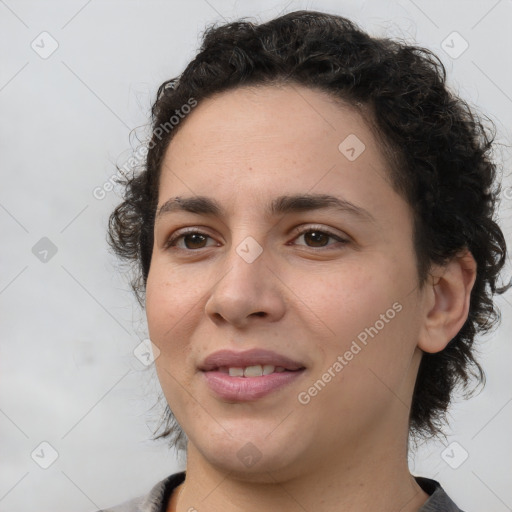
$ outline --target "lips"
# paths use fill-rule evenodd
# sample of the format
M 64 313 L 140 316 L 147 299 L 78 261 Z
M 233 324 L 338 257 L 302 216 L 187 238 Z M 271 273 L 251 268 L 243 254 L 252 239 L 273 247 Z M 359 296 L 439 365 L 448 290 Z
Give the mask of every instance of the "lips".
M 293 371 L 305 368 L 304 364 L 281 354 L 271 351 L 263 349 L 252 349 L 247 351 L 239 352 L 228 350 L 221 350 L 213 353 L 206 357 L 200 365 L 198 369 L 204 372 L 216 371 L 223 367 L 242 368 L 258 365 L 272 365 L 276 367 L 282 367 L 286 370 Z

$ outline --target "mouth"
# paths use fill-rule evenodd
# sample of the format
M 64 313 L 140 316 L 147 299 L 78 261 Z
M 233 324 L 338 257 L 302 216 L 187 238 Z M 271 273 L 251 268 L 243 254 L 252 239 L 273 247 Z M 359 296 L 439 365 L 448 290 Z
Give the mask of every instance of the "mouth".
M 304 365 L 285 356 L 274 352 L 261 349 L 253 349 L 245 352 L 237 352 L 226 350 L 216 352 L 207 357 L 198 369 L 203 373 L 206 383 L 216 397 L 232 402 L 249 401 L 254 401 L 282 388 L 299 378 L 307 369 Z

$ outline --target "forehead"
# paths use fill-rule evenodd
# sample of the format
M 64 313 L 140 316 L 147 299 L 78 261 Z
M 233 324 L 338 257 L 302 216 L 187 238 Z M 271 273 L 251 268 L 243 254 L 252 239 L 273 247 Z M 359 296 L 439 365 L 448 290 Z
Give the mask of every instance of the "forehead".
M 201 101 L 183 121 L 167 150 L 163 163 L 160 185 L 160 205 L 168 195 L 202 195 L 214 193 L 221 201 L 255 201 L 259 198 L 299 192 L 332 193 L 337 191 L 365 203 L 397 199 L 390 187 L 386 160 L 367 122 L 355 108 L 336 101 L 325 92 L 290 84 L 282 86 L 242 87 L 220 93 Z
M 282 151 L 273 151 L 272 157 L 289 150 L 298 157 L 313 153 L 313 144 L 322 152 L 329 144 L 338 156 L 339 151 L 337 142 L 341 142 L 349 135 L 357 136 L 370 153 L 378 152 L 373 135 L 362 116 L 355 107 L 334 98 L 326 92 L 294 84 L 276 86 L 245 86 L 215 94 L 214 96 L 200 101 L 198 106 L 187 116 L 174 139 L 176 144 L 186 138 L 188 142 L 204 153 L 213 149 L 231 148 L 250 156 L 255 156 L 255 152 L 265 146 Z M 309 142 L 307 147 L 300 146 L 297 142 Z

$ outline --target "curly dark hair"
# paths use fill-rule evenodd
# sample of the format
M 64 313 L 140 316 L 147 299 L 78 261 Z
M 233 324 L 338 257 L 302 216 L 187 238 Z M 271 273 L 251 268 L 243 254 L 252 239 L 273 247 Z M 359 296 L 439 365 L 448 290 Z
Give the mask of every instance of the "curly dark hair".
M 174 125 L 168 120 L 193 99 L 198 102 L 215 94 L 241 86 L 296 84 L 322 91 L 362 112 L 388 161 L 391 183 L 413 208 L 414 244 L 420 289 L 426 282 L 432 264 L 445 264 L 463 249 L 469 249 L 477 263 L 477 274 L 471 296 L 468 318 L 458 333 L 441 352 L 422 355 L 410 412 L 409 431 L 416 440 L 442 434 L 453 392 L 459 384 L 466 392 L 472 378 L 484 385 L 485 375 L 475 356 L 474 340 L 477 334 L 488 332 L 500 319 L 500 313 L 493 303 L 493 294 L 507 291 L 512 283 L 498 288 L 496 282 L 506 259 L 506 244 L 502 231 L 494 219 L 501 187 L 496 178 L 496 165 L 491 158 L 495 134 L 495 125 L 489 120 L 493 130 L 486 127 L 476 109 L 449 91 L 446 82 L 446 71 L 440 59 L 429 50 L 402 41 L 372 37 L 344 17 L 313 11 L 296 11 L 258 25 L 245 19 L 206 28 L 199 52 L 180 75 L 161 84 L 152 108 L 152 133 L 143 167 L 124 180 L 124 200 L 109 217 L 108 241 L 116 254 L 130 263 L 134 271 L 132 286 L 140 305 L 144 303 L 145 287 L 152 257 L 154 221 L 157 203 L 162 160 L 173 136 L 186 120 Z M 165 430 L 159 437 L 171 436 L 177 441 L 185 439 L 183 431 L 167 406 L 164 420 Z

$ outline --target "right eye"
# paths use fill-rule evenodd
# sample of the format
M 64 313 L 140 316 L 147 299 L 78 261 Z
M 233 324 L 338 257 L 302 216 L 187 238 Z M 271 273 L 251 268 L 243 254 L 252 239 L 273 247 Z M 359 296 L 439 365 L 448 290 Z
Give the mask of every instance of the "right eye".
M 165 244 L 164 249 L 170 249 L 171 247 L 175 247 L 179 250 L 187 251 L 201 249 L 205 247 L 204 243 L 210 236 L 202 232 L 195 229 L 191 229 L 184 232 L 179 232 L 170 237 L 168 241 Z M 180 247 L 177 243 L 182 241 L 185 245 Z

